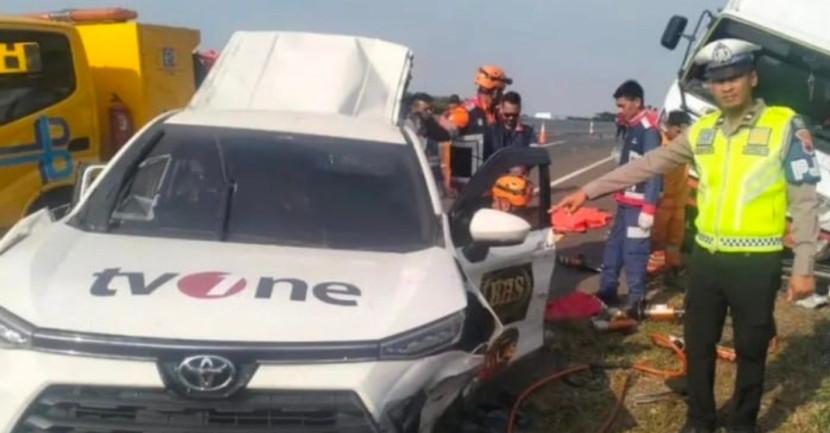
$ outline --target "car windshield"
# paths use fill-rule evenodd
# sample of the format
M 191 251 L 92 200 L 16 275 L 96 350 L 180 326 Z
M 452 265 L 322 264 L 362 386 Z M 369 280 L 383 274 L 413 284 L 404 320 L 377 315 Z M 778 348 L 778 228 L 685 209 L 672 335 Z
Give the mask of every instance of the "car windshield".
M 758 57 L 757 66 L 759 78 L 759 85 L 755 92 L 756 96 L 764 99 L 767 104 L 788 106 L 802 115 L 813 130 L 817 139 L 816 146 L 826 152 L 830 152 L 830 56 L 765 31 L 725 17 L 717 23 L 707 43 L 713 41 L 726 38 L 739 38 L 759 45 L 764 48 Z M 712 103 L 714 102 L 703 77 L 703 68 L 695 65 L 685 77 L 683 85 L 685 90 Z
M 411 147 L 403 145 L 257 131 L 176 125 L 165 127 L 164 133 L 141 162 L 120 179 L 105 179 L 101 182 L 120 182 L 122 186 L 109 218 L 109 230 L 115 233 L 200 239 L 223 239 L 233 242 L 260 243 L 292 246 L 368 250 L 412 250 L 426 248 L 435 240 L 436 220 L 432 214 L 426 185 Z

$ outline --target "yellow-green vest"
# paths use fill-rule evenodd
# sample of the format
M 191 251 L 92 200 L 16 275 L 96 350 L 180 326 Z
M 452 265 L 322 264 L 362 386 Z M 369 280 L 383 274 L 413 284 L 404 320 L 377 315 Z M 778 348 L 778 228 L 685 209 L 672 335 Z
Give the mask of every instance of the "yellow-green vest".
M 703 116 L 689 130 L 689 142 L 694 153 L 695 167 L 699 175 L 699 184 L 697 194 L 698 215 L 696 219 L 697 234 L 696 241 L 699 245 L 711 251 L 732 252 L 769 252 L 782 250 L 786 226 L 786 181 L 781 153 L 790 133 L 790 123 L 795 113 L 790 109 L 782 107 L 765 107 L 750 128 L 743 126 L 729 138 L 721 131 L 720 122 L 721 112 L 717 111 Z

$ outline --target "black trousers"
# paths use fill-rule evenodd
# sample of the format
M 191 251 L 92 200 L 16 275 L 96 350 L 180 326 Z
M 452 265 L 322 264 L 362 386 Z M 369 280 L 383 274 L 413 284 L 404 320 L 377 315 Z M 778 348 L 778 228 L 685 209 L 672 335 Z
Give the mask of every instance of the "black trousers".
M 733 398 L 733 412 L 729 424 L 733 427 L 755 427 L 763 391 L 768 345 L 775 332 L 775 324 L 773 314 L 776 297 L 782 282 L 782 253 L 712 253 L 695 245 L 689 265 L 690 282 L 685 301 L 686 312 L 684 334 L 688 364 L 688 402 L 687 423 L 696 427 L 710 429 L 714 428 L 716 413 L 713 389 L 714 385 L 716 358 L 715 346 L 720 340 L 725 319 L 728 310 L 732 318 L 735 348 L 737 356 L 737 374 Z

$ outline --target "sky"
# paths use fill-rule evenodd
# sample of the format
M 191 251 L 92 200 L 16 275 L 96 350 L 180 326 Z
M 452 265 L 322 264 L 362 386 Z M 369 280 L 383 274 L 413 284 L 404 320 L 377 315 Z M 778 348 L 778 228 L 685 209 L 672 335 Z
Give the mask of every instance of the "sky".
M 479 64 L 498 64 L 515 80 L 512 89 L 521 93 L 525 112 L 549 111 L 557 115 L 587 115 L 614 109 L 611 93 L 626 79 L 636 79 L 644 86 L 647 105 L 661 106 L 666 91 L 679 69 L 685 47 L 685 41 L 674 52 L 663 48 L 659 42 L 666 23 L 674 13 L 689 17 L 689 32 L 704 9 L 715 10 L 726 4 L 725 0 L 235 0 L 7 0 L 0 7 L 0 14 L 57 10 L 68 8 L 121 6 L 139 11 L 139 21 L 200 29 L 203 49 L 221 49 L 234 30 L 277 30 L 334 33 L 374 37 L 406 45 L 412 49 L 415 57 L 411 91 L 425 91 L 434 95 L 457 94 L 463 98 L 471 96 L 475 90 L 472 80 Z

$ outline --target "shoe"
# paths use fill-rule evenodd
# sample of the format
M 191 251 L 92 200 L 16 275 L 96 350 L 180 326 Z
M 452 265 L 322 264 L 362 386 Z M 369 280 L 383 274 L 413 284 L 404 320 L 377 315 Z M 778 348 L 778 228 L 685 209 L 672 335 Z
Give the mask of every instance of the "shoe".
M 828 296 L 826 295 L 813 294 L 811 296 L 801 300 L 797 301 L 796 304 L 804 308 L 813 309 L 817 309 L 827 305 L 830 303 L 828 300 Z
M 620 300 L 616 294 L 609 294 L 601 292 L 596 293 L 596 297 L 600 299 L 607 308 L 616 308 L 620 306 Z

